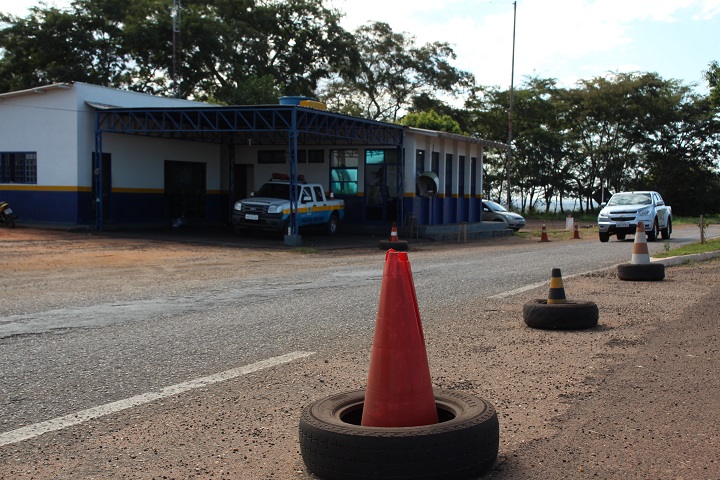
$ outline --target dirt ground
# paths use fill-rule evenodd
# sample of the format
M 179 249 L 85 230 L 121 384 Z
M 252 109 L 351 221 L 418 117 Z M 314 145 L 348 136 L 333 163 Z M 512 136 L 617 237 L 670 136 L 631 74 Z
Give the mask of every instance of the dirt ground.
M 546 297 L 546 286 L 503 299 L 486 299 L 459 308 L 424 325 L 431 373 L 435 387 L 461 390 L 488 399 L 496 408 L 500 423 L 500 451 L 496 465 L 485 477 L 497 479 L 534 479 L 589 478 L 720 479 L 718 425 L 720 421 L 720 347 L 718 341 L 720 260 L 667 268 L 665 281 L 650 284 L 619 281 L 613 268 L 565 281 L 568 298 L 596 301 L 600 310 L 599 326 L 586 331 L 548 331 L 526 328 L 519 305 L 526 299 Z M 370 341 L 346 339 L 335 349 L 277 368 L 217 384 L 15 444 L 0 447 L 0 479 L 314 479 L 303 466 L 296 434 L 302 406 L 327 395 L 365 386 Z M 361 247 L 331 254 L 289 252 L 283 249 L 241 250 L 236 248 L 126 239 L 20 228 L 0 232 L 4 253 L 0 265 L 5 297 L 11 300 L 0 311 L 4 315 L 94 301 L 87 291 L 101 292 L 102 298 L 145 298 L 169 289 L 200 289 L 219 276 L 245 277 L 267 272 L 269 264 L 280 273 L 283 269 L 316 268 L 319 257 L 324 264 L 362 265 L 370 251 Z M 42 299 L 21 294 L 30 288 L 47 292 Z M 490 241 L 483 248 L 508 248 Z M 482 248 L 474 244 L 462 248 Z

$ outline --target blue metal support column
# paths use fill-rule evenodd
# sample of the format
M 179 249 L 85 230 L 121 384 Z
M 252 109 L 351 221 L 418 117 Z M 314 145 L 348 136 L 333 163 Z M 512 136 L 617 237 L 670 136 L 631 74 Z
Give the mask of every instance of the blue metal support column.
M 99 128 L 99 112 L 96 112 L 95 117 L 95 149 L 93 175 L 93 180 L 95 198 L 93 198 L 95 211 L 95 222 L 97 231 L 102 231 L 103 229 L 103 187 L 102 142 L 102 134 Z
M 235 183 L 235 143 L 228 143 L 228 203 L 229 207 L 227 221 L 231 223 L 237 187 Z
M 288 149 L 289 171 L 289 180 L 290 218 L 289 231 L 284 238 L 284 243 L 288 245 L 300 245 L 301 241 L 297 216 L 298 210 L 298 202 L 297 155 L 298 132 L 297 127 L 297 110 L 293 107 L 292 109 L 290 126 L 288 132 Z

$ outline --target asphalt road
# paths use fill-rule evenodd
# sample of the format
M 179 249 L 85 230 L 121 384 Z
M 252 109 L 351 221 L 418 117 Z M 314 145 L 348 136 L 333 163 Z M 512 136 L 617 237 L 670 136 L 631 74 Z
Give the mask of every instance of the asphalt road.
M 0 369 L 0 433 L 117 400 L 294 351 L 318 351 L 338 349 L 344 340 L 372 338 L 384 257 L 370 254 L 364 267 L 322 267 L 300 271 L 287 270 L 280 275 L 210 283 L 203 291 L 181 291 L 127 302 L 96 301 L 92 304 L 0 317 L 0 347 L 3 359 Z M 470 249 L 429 249 L 410 254 L 415 285 L 424 323 L 445 315 L 448 309 L 462 310 L 462 304 L 547 282 L 552 268 L 562 268 L 563 278 L 629 261 L 633 239 L 623 242 L 556 242 L 527 244 L 506 248 Z M 670 243 L 674 247 L 697 239 L 696 229 L 677 230 Z M 648 244 L 651 253 L 664 249 L 663 241 Z

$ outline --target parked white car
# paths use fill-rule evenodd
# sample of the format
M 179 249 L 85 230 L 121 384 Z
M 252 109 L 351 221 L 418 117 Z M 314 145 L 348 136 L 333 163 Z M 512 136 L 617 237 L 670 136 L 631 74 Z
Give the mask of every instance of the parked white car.
M 655 241 L 660 235 L 664 239 L 669 239 L 672 232 L 672 212 L 671 207 L 666 205 L 658 192 L 650 191 L 636 191 L 632 192 L 619 192 L 613 195 L 606 204 L 601 204 L 602 208 L 598 216 L 599 240 L 606 243 L 611 235 L 616 235 L 619 240 L 624 240 L 626 235 L 634 235 L 636 231 L 638 222 L 642 221 L 649 241 Z
M 510 212 L 500 205 L 494 202 L 485 199 L 482 203 L 482 221 L 504 222 L 508 228 L 518 231 L 525 226 L 525 218 L 516 213 Z

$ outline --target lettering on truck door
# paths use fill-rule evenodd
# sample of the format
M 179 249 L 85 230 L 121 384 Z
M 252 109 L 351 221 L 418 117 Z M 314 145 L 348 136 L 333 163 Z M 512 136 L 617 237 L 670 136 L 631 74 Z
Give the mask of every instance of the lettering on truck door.
M 317 185 L 313 187 L 313 191 L 315 198 L 316 206 L 314 210 L 313 219 L 313 223 L 319 224 L 326 223 L 329 219 L 330 210 L 327 209 L 327 203 L 323 201 L 324 195 L 321 186 Z
M 301 191 L 299 200 L 298 219 L 298 225 L 307 225 L 312 223 L 313 213 L 313 200 L 311 190 L 307 187 L 303 187 Z

